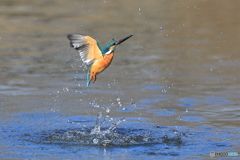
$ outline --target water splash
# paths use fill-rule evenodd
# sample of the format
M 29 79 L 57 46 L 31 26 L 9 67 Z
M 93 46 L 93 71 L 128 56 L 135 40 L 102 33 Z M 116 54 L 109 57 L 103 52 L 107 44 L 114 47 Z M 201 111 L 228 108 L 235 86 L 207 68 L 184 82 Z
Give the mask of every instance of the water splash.
M 147 129 L 142 129 L 134 128 L 135 125 L 125 126 L 123 129 L 119 127 L 121 123 L 125 121 L 125 118 L 114 118 L 110 116 L 111 109 L 112 105 L 110 106 L 100 106 L 95 100 L 93 104 L 92 102 L 93 107 L 97 105 L 99 109 L 104 109 L 98 113 L 96 119 L 94 123 L 90 125 L 91 120 L 87 120 L 86 118 L 80 120 L 74 121 L 68 121 L 72 124 L 77 124 L 79 127 L 75 129 L 58 129 L 50 131 L 44 131 L 41 133 L 35 133 L 34 135 L 28 134 L 23 139 L 37 143 L 65 145 L 96 146 L 110 147 L 113 146 L 128 146 L 145 145 L 163 144 L 183 145 L 182 136 L 184 135 L 175 129 L 163 128 L 159 126 L 151 127 L 148 126 Z M 115 106 L 121 104 L 121 99 L 117 96 L 117 101 Z M 131 101 L 133 106 L 136 104 L 131 99 Z
M 183 145 L 182 137 L 185 135 L 177 130 L 177 128 L 171 129 L 164 127 L 159 126 L 152 127 L 148 127 L 148 129 L 139 129 L 131 127 L 118 128 L 119 124 L 125 121 L 125 118 L 115 119 L 109 116 L 110 109 L 109 112 L 105 112 L 106 113 L 99 112 L 96 119 L 94 126 L 92 127 L 82 125 L 81 123 L 85 123 L 87 121 L 79 121 L 81 128 L 73 129 L 60 129 L 52 131 L 45 131 L 44 133 L 40 133 L 40 139 L 37 140 L 37 138 L 30 140 L 38 143 L 55 144 L 81 145 L 94 146 L 101 146 L 105 147 L 114 146 L 132 146 L 141 145 L 158 144 L 162 143 L 164 144 Z M 37 133 L 33 136 L 30 136 L 31 138 L 36 137 Z
M 81 129 L 55 130 L 54 132 L 46 134 L 42 132 L 41 139 L 37 141 L 36 138 L 34 141 L 39 143 L 54 144 L 65 144 L 72 145 L 101 146 L 105 147 L 118 146 L 127 146 L 146 145 L 163 144 L 179 146 L 184 145 L 182 138 L 187 134 L 178 132 L 176 129 L 172 129 L 172 130 L 168 128 L 168 131 L 161 128 L 155 127 L 155 130 L 121 128 L 116 128 L 116 127 L 120 121 L 118 121 L 109 128 L 102 128 L 103 131 L 99 130 L 92 133 L 93 129 Z
M 47 141 L 52 141 L 57 142 L 55 141 L 64 142 L 72 142 L 80 144 L 102 145 L 105 146 L 108 144 L 116 143 L 116 139 L 118 139 L 119 135 L 114 132 L 114 131 L 121 122 L 125 121 L 125 117 L 118 120 L 115 120 L 109 116 L 110 109 L 106 109 L 106 114 L 104 118 L 102 112 L 99 112 L 94 126 L 91 128 L 86 129 L 66 130 L 58 130 L 53 133 L 48 134 L 43 140 L 46 142 Z M 103 127 L 106 122 L 110 121 L 111 123 L 112 124 L 108 127 Z
M 125 118 L 121 118 L 120 120 L 115 120 L 112 118 L 111 118 L 109 114 L 110 114 L 110 108 L 106 107 L 102 107 L 105 109 L 105 116 L 102 121 L 102 112 L 99 112 L 97 116 L 96 122 L 93 128 L 92 128 L 90 133 L 91 135 L 98 134 L 104 135 L 108 133 L 111 133 L 117 126 L 118 125 L 122 122 L 125 121 Z M 101 127 L 102 129 L 104 125 L 107 121 L 111 122 L 111 124 L 109 128 L 101 130 Z

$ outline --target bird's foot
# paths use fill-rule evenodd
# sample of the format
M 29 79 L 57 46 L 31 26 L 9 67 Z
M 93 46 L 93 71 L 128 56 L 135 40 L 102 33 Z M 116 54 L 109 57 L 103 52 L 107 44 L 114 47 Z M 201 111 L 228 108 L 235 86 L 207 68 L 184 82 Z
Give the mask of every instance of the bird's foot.
M 96 76 L 92 76 L 91 79 L 91 81 L 93 84 L 96 80 Z

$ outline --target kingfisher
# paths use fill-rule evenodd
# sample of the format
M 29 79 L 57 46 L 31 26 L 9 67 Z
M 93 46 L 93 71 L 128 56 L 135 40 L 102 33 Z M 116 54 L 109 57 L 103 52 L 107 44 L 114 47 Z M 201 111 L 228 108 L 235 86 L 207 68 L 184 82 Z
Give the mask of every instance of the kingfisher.
M 102 49 L 102 48 L 99 41 L 95 39 L 92 38 L 92 37 L 79 34 L 68 34 L 67 37 L 70 41 L 70 46 L 74 48 L 78 51 L 81 58 L 83 62 L 87 67 L 88 68 L 87 75 L 87 82 L 86 86 L 88 87 L 92 81 L 93 84 L 96 80 L 96 75 L 100 73 L 106 69 L 110 64 L 111 63 L 116 49 L 120 44 L 128 39 L 134 35 L 132 34 L 119 40 L 114 40 L 114 39 L 109 43 Z

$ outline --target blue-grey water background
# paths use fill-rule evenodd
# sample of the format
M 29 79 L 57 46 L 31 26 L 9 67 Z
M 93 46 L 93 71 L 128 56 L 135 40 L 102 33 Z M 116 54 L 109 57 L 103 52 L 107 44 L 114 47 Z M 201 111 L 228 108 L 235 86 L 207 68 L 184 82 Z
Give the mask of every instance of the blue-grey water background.
M 73 0 L 68 1 L 58 0 L 30 0 L 2 1 L 0 3 L 0 140 L 0 158 L 19 159 L 159 159 L 210 159 L 210 151 L 240 151 L 239 125 L 240 115 L 240 58 L 240 49 L 239 44 L 240 32 L 239 9 L 240 1 L 198 0 L 177 0 L 173 1 L 163 0 L 114 1 L 104 0 L 95 1 Z M 87 89 L 85 85 L 86 71 L 83 67 L 78 53 L 69 47 L 69 42 L 65 35 L 69 33 L 81 33 L 98 39 L 104 46 L 113 39 L 119 39 L 134 33 L 134 36 L 125 42 L 117 49 L 112 64 L 102 73 L 97 77 L 97 81 Z M 63 131 L 67 131 L 93 127 L 100 112 L 114 121 L 124 118 L 125 120 L 118 125 L 115 131 L 124 134 L 128 133 L 133 137 L 145 136 L 144 143 L 133 143 L 108 146 L 80 144 L 62 140 L 61 143 L 50 140 L 46 143 L 46 136 Z M 150 139 L 160 139 L 157 143 L 152 143 Z M 162 137 L 173 137 L 167 140 Z M 105 125 L 111 126 L 111 121 Z

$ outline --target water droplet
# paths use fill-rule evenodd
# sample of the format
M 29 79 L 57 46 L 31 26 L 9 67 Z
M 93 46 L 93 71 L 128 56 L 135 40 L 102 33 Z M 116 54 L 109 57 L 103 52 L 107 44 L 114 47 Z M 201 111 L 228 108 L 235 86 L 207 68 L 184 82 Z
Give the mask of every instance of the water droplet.
M 94 107 L 99 108 L 100 107 L 95 101 L 94 99 L 93 102 L 88 103 L 90 104 Z
M 134 107 L 138 107 L 137 106 L 135 102 L 132 102 L 132 106 Z
M 118 101 L 120 101 L 120 98 L 118 97 L 115 99 Z
M 101 143 L 105 146 L 112 141 L 110 140 L 103 140 Z
M 122 107 L 122 106 L 121 102 L 118 102 L 118 106 L 121 107 Z
M 168 92 L 164 89 L 163 88 L 162 93 L 165 93 Z
M 109 113 L 110 111 L 110 109 L 108 107 L 106 110 L 106 113 Z
M 148 142 L 148 137 L 144 137 L 143 140 L 143 141 Z
M 174 134 L 178 134 L 178 131 L 176 130 L 173 131 Z
M 97 139 L 93 139 L 93 143 L 96 144 L 97 144 L 99 140 Z

